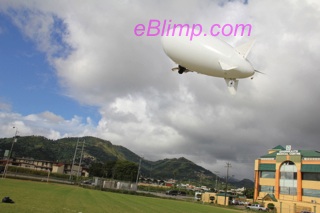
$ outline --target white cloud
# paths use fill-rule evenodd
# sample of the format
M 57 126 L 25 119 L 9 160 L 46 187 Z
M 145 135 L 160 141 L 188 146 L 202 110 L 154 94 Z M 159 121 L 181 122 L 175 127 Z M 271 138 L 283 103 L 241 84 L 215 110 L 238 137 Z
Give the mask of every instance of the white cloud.
M 24 116 L 18 113 L 2 112 L 0 110 L 0 130 L 2 134 L 2 137 L 11 137 L 15 134 L 15 130 L 11 130 L 14 126 L 18 129 L 19 135 L 23 136 L 30 135 L 42 135 L 47 137 L 51 139 L 57 139 L 62 137 L 81 136 L 91 135 L 95 135 L 95 126 L 88 122 L 86 123 L 82 121 L 82 118 L 76 116 L 69 120 L 65 120 L 60 116 L 48 111 L 38 114 L 31 114 Z M 87 121 L 90 121 L 90 118 L 87 118 Z
M 78 116 L 68 121 L 53 112 L 47 112 L 25 116 L 8 112 L 0 114 L 6 121 L 1 123 L 1 132 L 8 130 L 10 122 L 20 126 L 28 134 L 40 134 L 53 138 L 75 135 L 94 135 L 128 147 L 137 153 L 153 159 L 176 156 L 186 156 L 197 163 L 210 166 L 212 171 L 223 167 L 225 161 L 230 161 L 238 166 L 243 165 L 244 169 L 240 176 L 244 177 L 252 171 L 251 162 L 275 145 L 289 143 L 298 148 L 318 149 L 319 127 L 320 116 L 318 112 L 320 87 L 318 81 L 320 74 L 317 69 L 320 45 L 319 37 L 320 27 L 319 3 L 315 1 L 263 1 L 250 1 L 246 6 L 239 1 L 200 1 L 101 1 L 81 3 L 74 1 L 57 1 L 53 2 L 39 1 L 4 1 L 2 11 L 7 12 L 24 34 L 36 43 L 40 51 L 45 52 L 54 68 L 66 95 L 83 104 L 98 106 L 101 118 L 97 126 L 93 125 L 89 117 L 85 122 Z M 229 96 L 223 79 L 213 78 L 193 73 L 179 75 L 170 71 L 172 64 L 162 51 L 159 37 L 136 37 L 133 33 L 134 26 L 139 23 L 147 24 L 150 19 L 170 19 L 177 23 L 200 23 L 207 27 L 215 23 L 249 23 L 253 26 L 252 37 L 258 39 L 248 58 L 256 68 L 267 75 L 257 75 L 254 80 L 240 80 L 237 96 Z M 235 45 L 245 42 L 252 38 L 231 37 L 221 38 Z M 52 37 L 53 32 L 64 42 L 60 45 Z

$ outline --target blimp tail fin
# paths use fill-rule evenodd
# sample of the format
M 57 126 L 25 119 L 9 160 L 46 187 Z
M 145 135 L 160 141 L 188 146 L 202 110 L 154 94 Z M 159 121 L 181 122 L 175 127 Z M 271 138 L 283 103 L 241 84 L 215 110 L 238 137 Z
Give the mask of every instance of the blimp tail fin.
M 225 80 L 227 84 L 229 92 L 233 95 L 235 95 L 237 91 L 238 83 L 239 80 L 235 79 L 229 79 L 225 78 Z
M 236 47 L 236 49 L 244 58 L 248 58 L 247 57 L 251 49 L 255 42 L 255 40 L 251 40 L 251 41 L 244 44 L 238 47 Z

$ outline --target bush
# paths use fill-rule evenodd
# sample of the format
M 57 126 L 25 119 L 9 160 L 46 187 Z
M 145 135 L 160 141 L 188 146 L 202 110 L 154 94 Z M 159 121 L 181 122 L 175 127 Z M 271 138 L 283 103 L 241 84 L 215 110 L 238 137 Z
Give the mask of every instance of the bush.
M 274 210 L 275 207 L 273 203 L 269 203 L 267 206 L 268 209 L 273 210 Z

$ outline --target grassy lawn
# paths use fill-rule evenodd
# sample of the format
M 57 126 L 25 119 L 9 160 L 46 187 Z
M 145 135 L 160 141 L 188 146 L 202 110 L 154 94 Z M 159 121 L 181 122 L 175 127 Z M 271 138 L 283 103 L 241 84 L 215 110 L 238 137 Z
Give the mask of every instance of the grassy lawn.
M 118 213 L 128 212 L 132 213 L 139 212 L 163 212 L 168 213 L 173 212 L 177 213 L 194 212 L 200 213 L 203 212 L 226 213 L 231 213 L 236 211 L 205 205 L 182 201 L 169 200 L 157 198 L 153 198 L 100 191 L 96 190 L 84 189 L 80 187 L 74 186 L 56 184 L 7 179 L 0 179 L 0 198 L 8 196 L 15 201 L 15 204 L 0 203 L 0 212 L 11 213 L 35 213 L 39 212 L 44 213 L 48 212 L 53 213 L 73 213 L 94 213 L 107 212 Z

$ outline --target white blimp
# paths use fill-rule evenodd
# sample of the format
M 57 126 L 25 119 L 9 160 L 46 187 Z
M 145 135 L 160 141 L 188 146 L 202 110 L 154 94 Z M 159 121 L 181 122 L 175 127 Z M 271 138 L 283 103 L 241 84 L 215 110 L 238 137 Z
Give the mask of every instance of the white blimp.
M 180 74 L 192 71 L 203 74 L 216 77 L 224 78 L 231 94 L 235 94 L 238 86 L 238 79 L 252 77 L 256 71 L 247 59 L 246 59 L 254 42 L 252 41 L 236 48 L 234 48 L 227 43 L 217 38 L 204 33 L 190 40 L 190 36 L 186 36 L 185 31 L 183 28 L 180 34 L 176 32 L 174 33 L 170 32 L 174 29 L 170 29 L 161 39 L 163 48 L 167 56 L 175 62 L 179 67 L 172 68 L 173 72 L 177 70 Z

